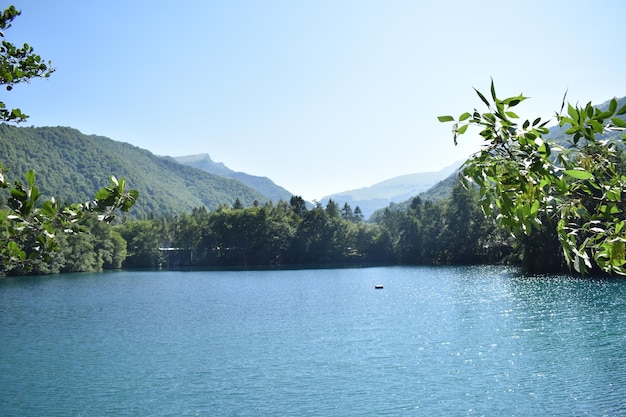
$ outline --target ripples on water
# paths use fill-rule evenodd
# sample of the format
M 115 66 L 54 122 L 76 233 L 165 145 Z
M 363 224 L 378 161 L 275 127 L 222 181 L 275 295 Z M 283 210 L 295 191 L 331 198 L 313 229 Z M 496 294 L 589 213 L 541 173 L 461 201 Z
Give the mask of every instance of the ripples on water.
M 392 268 L 285 271 L 197 272 L 127 272 L 0 280 L 0 416 L 257 416 L 264 415 L 343 416 L 386 416 L 409 415 L 442 416 L 604 416 L 626 415 L 626 304 L 626 281 L 548 277 L 521 277 L 515 271 L 492 267 L 460 268 Z M 374 284 L 384 284 L 384 290 L 374 290 Z

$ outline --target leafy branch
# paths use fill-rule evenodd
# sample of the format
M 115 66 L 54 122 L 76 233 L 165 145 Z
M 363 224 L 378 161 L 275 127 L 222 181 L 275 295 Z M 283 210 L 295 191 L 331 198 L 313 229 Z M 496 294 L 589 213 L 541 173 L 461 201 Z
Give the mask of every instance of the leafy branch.
M 39 190 L 35 183 L 35 173 L 31 170 L 26 173 L 26 185 L 16 180 L 10 191 L 11 196 L 7 202 L 10 210 L 7 215 L 0 212 L 0 223 L 6 220 L 7 234 L 1 239 L 0 256 L 0 263 L 6 271 L 17 268 L 28 271 L 32 262 L 41 259 L 48 259 L 51 253 L 60 249 L 56 237 L 56 233 L 73 233 L 86 231 L 82 223 L 90 214 L 97 214 L 98 220 L 108 223 L 114 222 L 117 211 L 128 212 L 139 196 L 136 190 L 125 191 L 125 180 L 111 177 L 109 186 L 100 189 L 93 200 L 65 207 L 53 198 L 43 201 Z
M 51 65 L 50 60 L 46 63 L 39 55 L 35 54 L 32 46 L 25 44 L 21 47 L 16 46 L 10 42 L 4 40 L 4 30 L 10 28 L 13 20 L 22 13 L 13 6 L 10 6 L 0 13 L 0 37 L 2 40 L 0 43 L 0 85 L 4 85 L 7 91 L 11 91 L 16 84 L 27 82 L 31 79 L 36 78 L 48 78 L 56 70 Z M 19 108 L 12 109 L 8 109 L 3 101 L 0 101 L 0 120 L 7 122 L 23 122 L 29 117 L 22 113 Z
M 582 274 L 592 269 L 592 261 L 604 272 L 626 274 L 626 261 L 625 250 L 626 236 L 624 206 L 626 202 L 622 197 L 626 188 L 626 176 L 621 173 L 622 142 L 626 137 L 606 139 L 602 134 L 623 131 L 626 125 L 622 117 L 626 112 L 626 106 L 619 108 L 616 99 L 611 100 L 607 110 L 600 110 L 589 103 L 583 107 L 567 105 L 567 115 L 556 114 L 559 126 L 564 127 L 571 146 L 564 147 L 543 138 L 549 131 L 546 126 L 548 122 L 538 118 L 520 123 L 517 114 L 511 109 L 528 98 L 520 95 L 499 100 L 492 80 L 490 88 L 491 100 L 475 88 L 478 98 L 487 106 L 487 111 L 481 113 L 477 109 L 461 114 L 458 120 L 451 116 L 439 116 L 439 122 L 453 122 L 453 138 L 455 145 L 459 136 L 466 133 L 470 126 L 478 127 L 484 142 L 483 149 L 466 161 L 460 170 L 466 187 L 473 183 L 479 188 L 483 210 L 488 216 L 496 212 L 499 224 L 515 236 L 530 235 L 532 231 L 546 227 L 543 220 L 548 219 L 556 225 L 556 230 L 567 264 Z M 564 98 L 560 112 L 566 107 Z
M 0 211 L 0 225 L 5 229 L 0 231 L 0 272 L 15 270 L 28 271 L 34 261 L 49 258 L 51 253 L 59 249 L 59 245 L 55 235 L 62 231 L 66 233 L 86 230 L 79 225 L 81 220 L 91 213 L 97 213 L 99 221 L 110 222 L 115 219 L 117 210 L 125 212 L 132 207 L 138 196 L 137 190 L 126 191 L 126 180 L 111 177 L 109 186 L 102 188 L 92 201 L 64 207 L 53 198 L 40 202 L 41 194 L 35 184 L 35 172 L 30 170 L 25 173 L 26 184 L 16 180 L 10 191 L 10 197 L 7 202 L 8 212 Z M 11 27 L 12 22 L 21 13 L 13 6 L 8 6 L 0 15 L 0 85 L 4 85 L 7 91 L 11 91 L 14 85 L 27 82 L 34 78 L 47 78 L 55 71 L 48 60 L 47 64 L 28 44 L 18 47 L 4 39 L 4 31 Z M 0 100 L 0 121 L 17 123 L 26 120 L 28 116 L 22 113 L 20 109 L 10 109 Z M 0 187 L 9 189 L 9 184 L 4 175 L 2 165 L 0 165 Z

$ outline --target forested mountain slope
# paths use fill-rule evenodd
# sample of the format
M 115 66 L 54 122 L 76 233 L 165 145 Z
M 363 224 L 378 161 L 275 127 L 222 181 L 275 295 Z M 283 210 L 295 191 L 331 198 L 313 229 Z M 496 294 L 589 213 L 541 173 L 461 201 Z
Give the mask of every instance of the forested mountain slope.
M 207 153 L 194 155 L 172 157 L 180 163 L 200 169 L 209 173 L 238 180 L 267 197 L 275 202 L 280 200 L 287 201 L 294 195 L 282 187 L 278 186 L 270 178 L 251 175 L 244 172 L 237 172 L 232 170 L 220 162 L 214 162 Z
M 146 150 L 101 136 L 87 135 L 69 127 L 18 127 L 2 124 L 0 128 L 0 162 L 4 166 L 6 178 L 11 181 L 18 179 L 22 181 L 25 170 L 35 169 L 38 188 L 47 197 L 53 196 L 69 203 L 85 201 L 93 197 L 96 191 L 107 184 L 111 175 L 126 179 L 129 187 L 139 190 L 139 200 L 130 213 L 133 217 L 171 215 L 190 211 L 195 207 L 205 206 L 212 210 L 223 204 L 232 205 L 237 198 L 245 206 L 252 205 L 255 200 L 261 203 L 268 201 L 267 197 L 236 180 L 221 177 L 181 164 L 170 158 L 159 157 Z

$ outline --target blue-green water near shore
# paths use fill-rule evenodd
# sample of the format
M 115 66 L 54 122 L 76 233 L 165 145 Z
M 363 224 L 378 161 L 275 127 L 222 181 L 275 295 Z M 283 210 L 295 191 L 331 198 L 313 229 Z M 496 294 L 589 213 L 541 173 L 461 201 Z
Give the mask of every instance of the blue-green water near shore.
M 498 267 L 445 268 L 409 267 L 380 267 L 376 268 L 262 271 L 177 271 L 80 274 L 0 280 L 0 416 L 7 416 L 482 416 L 626 416 L 626 280 L 520 276 L 519 272 Z

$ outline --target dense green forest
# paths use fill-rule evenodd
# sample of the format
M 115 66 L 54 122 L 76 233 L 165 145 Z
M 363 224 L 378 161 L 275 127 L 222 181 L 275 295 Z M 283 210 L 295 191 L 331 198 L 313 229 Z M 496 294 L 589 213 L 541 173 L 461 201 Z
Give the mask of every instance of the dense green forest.
M 17 128 L 0 124 L 2 159 L 9 162 L 12 173 L 34 167 L 42 190 L 53 189 L 56 195 L 69 200 L 84 199 L 111 167 L 128 177 L 144 191 L 139 200 L 146 199 L 140 212 L 115 225 L 98 222 L 88 216 L 83 223 L 86 233 L 58 234 L 59 248 L 51 257 L 33 262 L 29 271 L 16 268 L 2 271 L 7 274 L 95 271 L 112 268 L 246 267 L 404 264 L 429 265 L 472 264 L 519 264 L 529 271 L 567 271 L 567 265 L 555 226 L 555 219 L 545 213 L 538 213 L 541 226 L 531 233 L 514 235 L 502 226 L 500 213 L 496 210 L 485 216 L 479 189 L 473 186 L 463 186 L 458 175 L 454 174 L 425 193 L 378 211 L 369 219 L 364 219 L 359 208 L 331 200 L 324 206 L 319 203 L 311 209 L 300 196 L 274 202 L 246 190 L 239 195 L 237 181 L 224 179 L 221 197 L 206 204 L 195 194 L 204 192 L 194 185 L 208 175 L 204 186 L 215 188 L 214 176 L 125 144 L 94 136 L 86 136 L 70 128 Z M 555 127 L 545 136 L 564 147 L 572 146 L 564 128 Z M 626 172 L 623 156 L 620 150 L 615 159 L 620 172 Z M 131 154 L 136 165 L 145 164 L 143 170 L 131 169 L 129 160 L 121 156 Z M 179 172 L 172 178 L 164 178 L 163 165 L 171 172 Z M 152 194 L 158 187 L 152 175 L 160 179 L 160 193 Z M 8 225 L 8 216 L 0 217 Z
M 145 190 L 139 200 L 147 199 L 139 212 L 115 225 L 98 222 L 88 216 L 83 223 L 87 233 L 58 234 L 59 249 L 48 258 L 31 263 L 31 270 L 9 269 L 4 274 L 45 273 L 92 271 L 113 268 L 244 267 L 269 266 L 310 266 L 400 264 L 432 265 L 469 264 L 519 264 L 529 271 L 567 271 L 566 261 L 552 219 L 546 215 L 541 219 L 543 226 L 529 234 L 513 235 L 499 224 L 498 211 L 485 217 L 477 187 L 462 186 L 458 175 L 454 174 L 425 193 L 378 211 L 369 220 L 364 218 L 359 208 L 331 200 L 324 206 L 319 203 L 311 209 L 300 196 L 272 203 L 253 193 L 242 199 L 227 186 L 219 203 L 212 200 L 210 206 L 193 197 L 181 204 L 181 190 L 192 195 L 200 191 L 194 185 L 205 173 L 129 145 L 94 136 L 86 136 L 70 128 L 17 128 L 0 124 L 2 159 L 10 162 L 11 172 L 35 167 L 42 190 L 53 189 L 56 195 L 71 200 L 84 198 L 111 166 Z M 164 164 L 177 178 L 162 179 L 161 191 L 170 196 L 149 194 L 158 188 L 150 177 L 164 175 L 160 168 Z M 562 128 L 554 127 L 548 134 L 553 141 L 567 146 L 567 136 Z M 143 170 L 129 169 L 130 161 L 121 156 L 130 153 L 145 164 Z M 194 206 L 184 211 L 185 204 Z
M 626 106 L 623 99 L 613 99 L 598 107 L 562 104 L 557 128 L 550 130 L 541 118 L 521 122 L 512 108 L 528 98 L 521 95 L 499 99 L 492 79 L 489 96 L 475 90 L 486 111 L 472 110 L 457 116 L 438 116 L 439 122 L 452 123 L 453 143 L 471 127 L 478 128 L 484 141 L 482 149 L 462 165 L 460 183 L 450 179 L 432 192 L 439 200 L 423 200 L 418 196 L 399 206 L 380 211 L 366 224 L 360 209 L 331 202 L 309 209 L 300 197 L 275 202 L 237 180 L 225 178 L 180 164 L 170 157 L 158 157 L 145 150 L 97 136 L 87 136 L 71 128 L 19 128 L 0 124 L 0 200 L 0 274 L 50 273 L 126 267 L 204 267 L 225 266 L 366 264 L 389 263 L 414 264 L 455 264 L 520 262 L 529 270 L 563 269 L 565 265 L 582 274 L 597 266 L 601 271 L 626 275 L 626 173 L 623 150 L 626 139 Z M 0 49 L 0 82 L 7 90 L 35 78 L 48 78 L 55 70 L 26 44 L 22 48 L 4 40 Z M 0 102 L 0 122 L 24 122 L 29 116 Z M 11 5 L 0 14 L 0 38 L 20 12 Z M 110 223 L 118 219 L 116 212 L 127 213 L 132 206 L 135 217 L 115 226 Z M 125 177 L 131 179 L 133 189 L 127 189 Z M 443 199 L 451 184 L 451 196 Z M 109 177 L 108 187 L 100 182 Z
M 426 201 L 416 197 L 411 200 L 408 211 L 386 210 L 373 222 L 364 221 L 357 208 L 331 201 L 324 207 L 307 208 L 303 199 L 295 196 L 288 201 L 245 207 L 237 204 L 212 210 L 201 207 L 180 215 L 138 220 L 128 220 L 117 226 L 91 221 L 88 225 L 90 232 L 62 235 L 62 250 L 55 253 L 51 259 L 34 267 L 30 273 L 48 273 L 98 270 L 112 268 L 246 267 L 263 266 L 303 266 L 405 264 L 425 264 L 434 265 L 524 262 L 525 248 L 535 246 L 537 242 L 520 243 L 506 235 L 496 227 L 495 219 L 485 217 L 480 210 L 475 191 L 466 189 L 457 182 L 450 197 L 437 201 Z M 15 274 L 22 271 L 8 271 Z
M 157 156 L 148 151 L 129 144 L 94 135 L 86 135 L 69 127 L 17 127 L 0 123 L 0 156 L 6 176 L 17 179 L 28 170 L 34 170 L 37 176 L 37 183 L 45 196 L 54 196 L 62 201 L 71 202 L 87 201 L 94 191 L 105 185 L 103 181 L 112 175 L 127 178 L 131 186 L 139 191 L 140 197 L 129 216 L 136 218 L 171 215 L 191 210 L 195 207 L 205 206 L 214 210 L 222 204 L 233 204 L 235 199 L 239 199 L 246 206 L 251 205 L 256 201 L 262 204 L 270 200 L 266 196 L 236 180 L 215 175 L 181 164 L 171 158 Z M 9 194 L 5 191 L 4 198 Z
M 86 222 L 95 221 L 105 224 L 113 222 L 119 213 L 127 213 L 134 205 L 138 196 L 137 190 L 126 187 L 126 180 L 110 175 L 108 184 L 99 189 L 93 197 L 78 203 L 65 204 L 54 197 L 44 198 L 36 183 L 36 174 L 30 167 L 25 170 L 22 178 L 7 179 L 6 173 L 10 170 L 0 162 L 0 189 L 6 189 L 6 207 L 0 208 L 0 274 L 11 273 L 24 273 L 32 270 L 31 266 L 44 267 L 54 253 L 67 248 L 59 244 L 62 239 L 57 239 L 58 234 L 68 234 L 88 231 Z M 50 63 L 34 53 L 34 48 L 25 43 L 20 47 L 4 39 L 4 31 L 11 27 L 13 20 L 22 13 L 13 6 L 9 6 L 0 13 L 0 38 L 3 38 L 0 48 L 0 83 L 6 91 L 12 91 L 14 86 L 39 78 L 48 78 L 55 70 Z M 20 109 L 7 107 L 4 101 L 0 101 L 0 122 L 20 123 L 28 119 L 28 115 L 23 113 Z M 110 245 L 116 244 L 112 237 L 102 243 Z M 97 226 L 93 226 L 92 230 L 97 230 Z M 121 255 L 122 251 L 115 251 Z

